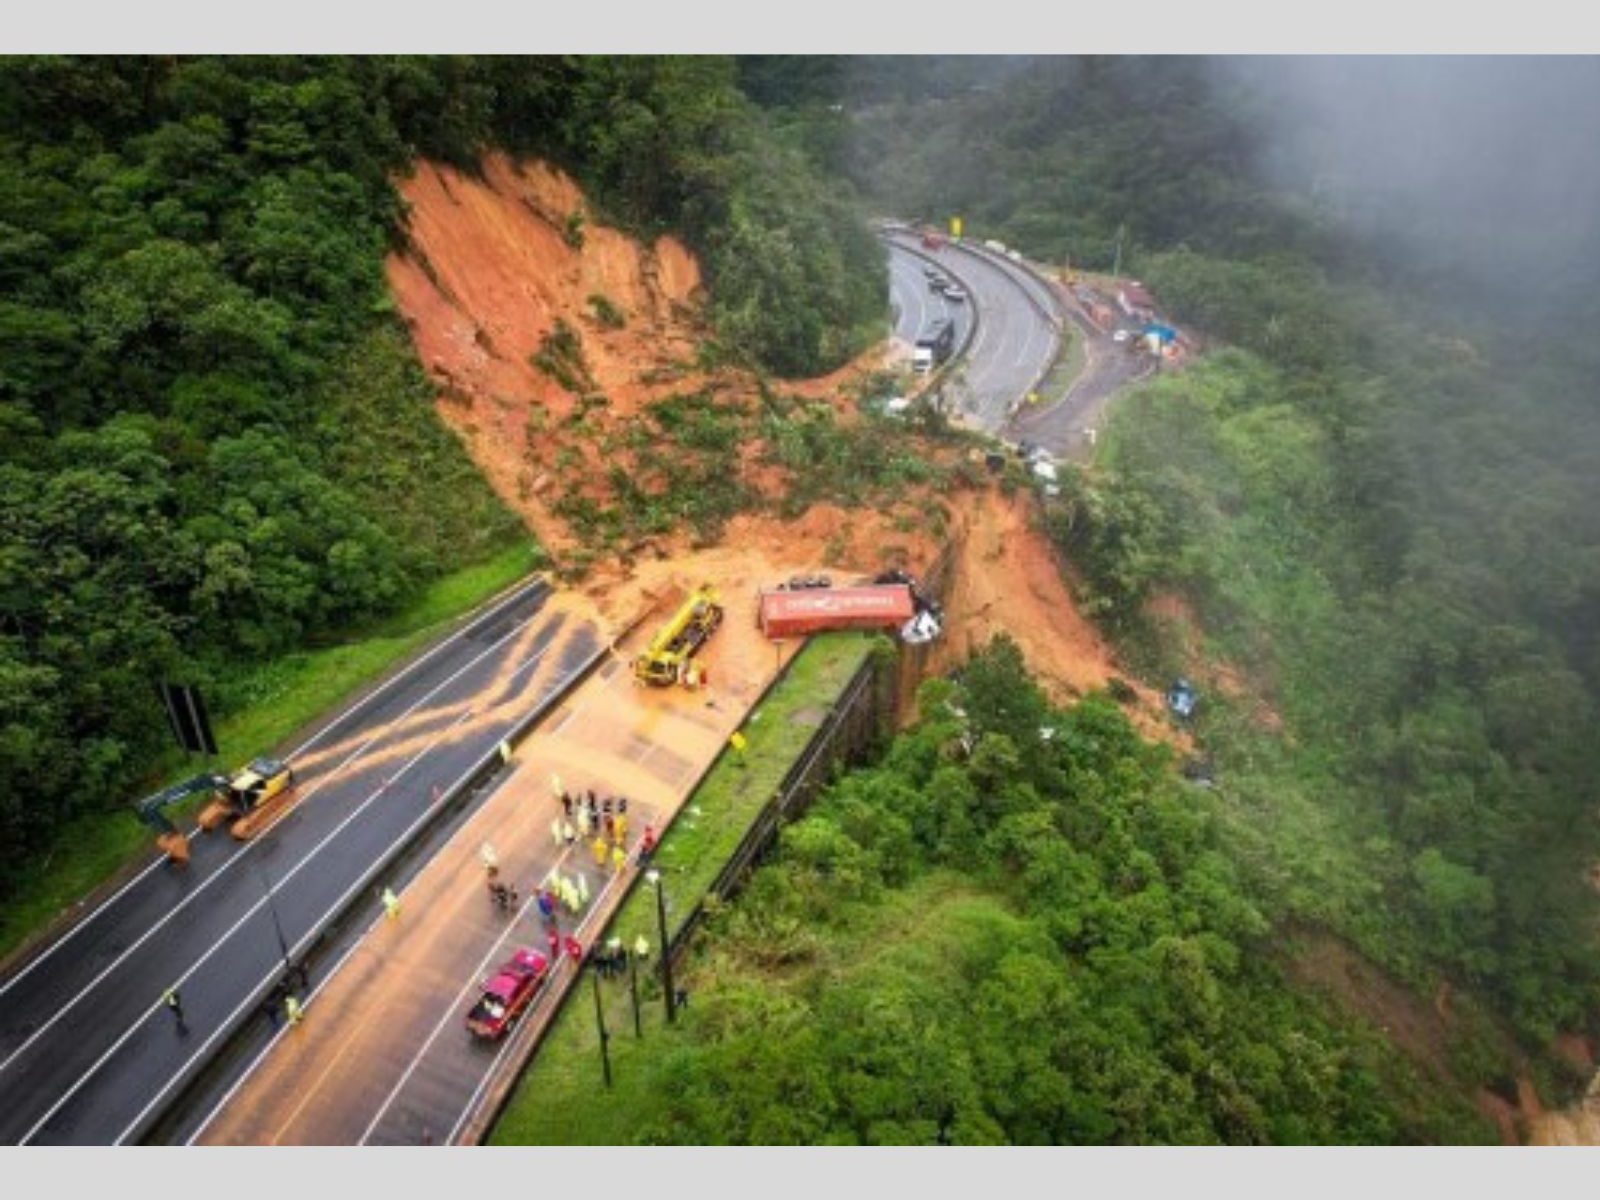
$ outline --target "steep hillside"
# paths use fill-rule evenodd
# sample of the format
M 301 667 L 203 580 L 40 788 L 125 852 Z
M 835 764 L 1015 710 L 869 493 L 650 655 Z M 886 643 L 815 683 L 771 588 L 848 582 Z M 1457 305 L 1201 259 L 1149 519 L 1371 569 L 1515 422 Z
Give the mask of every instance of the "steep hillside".
M 745 369 L 719 364 L 709 348 L 711 295 L 693 255 L 670 236 L 646 244 L 588 217 L 580 237 L 569 235 L 571 214 L 591 211 L 574 180 L 546 164 L 491 155 L 473 175 L 437 164 L 423 164 L 401 187 L 409 207 L 407 245 L 387 262 L 392 291 L 438 392 L 438 407 L 499 493 L 558 555 L 572 577 L 614 584 L 639 560 L 667 559 L 691 574 L 694 548 L 720 542 L 767 554 L 779 566 L 868 572 L 890 563 L 926 566 L 947 516 L 931 485 L 950 474 L 954 449 L 863 418 L 855 396 L 872 385 L 881 347 L 825 379 L 770 385 Z

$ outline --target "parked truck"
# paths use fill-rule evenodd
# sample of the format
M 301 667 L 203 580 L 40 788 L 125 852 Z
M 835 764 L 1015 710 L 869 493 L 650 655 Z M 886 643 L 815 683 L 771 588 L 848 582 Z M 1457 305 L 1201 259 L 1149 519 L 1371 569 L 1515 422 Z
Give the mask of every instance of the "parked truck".
M 912 359 L 913 371 L 925 374 L 949 359 L 954 349 L 954 324 L 947 318 L 939 318 L 917 340 Z

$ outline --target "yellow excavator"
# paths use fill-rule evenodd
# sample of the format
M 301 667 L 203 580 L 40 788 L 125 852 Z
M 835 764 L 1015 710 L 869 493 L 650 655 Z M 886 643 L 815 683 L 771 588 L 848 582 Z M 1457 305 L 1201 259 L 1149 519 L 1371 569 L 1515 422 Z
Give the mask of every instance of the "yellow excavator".
M 212 801 L 199 814 L 198 825 L 208 832 L 228 822 L 232 835 L 239 840 L 250 839 L 280 810 L 288 804 L 295 780 L 293 771 L 287 764 L 275 759 L 257 758 L 218 786 Z
M 197 775 L 143 800 L 135 808 L 136 817 L 157 834 L 157 845 L 173 863 L 182 866 L 190 860 L 189 838 L 177 829 L 165 809 L 199 793 L 210 793 L 211 799 L 198 816 L 198 825 L 208 832 L 231 820 L 231 833 L 242 841 L 254 836 L 292 797 L 294 775 L 290 766 L 275 759 L 259 758 L 239 770 L 231 777 L 211 773 Z
M 681 681 L 692 685 L 699 678 L 690 661 L 721 623 L 723 611 L 714 588 L 707 584 L 693 592 L 651 642 L 648 648 L 633 661 L 634 678 L 645 684 L 668 687 Z

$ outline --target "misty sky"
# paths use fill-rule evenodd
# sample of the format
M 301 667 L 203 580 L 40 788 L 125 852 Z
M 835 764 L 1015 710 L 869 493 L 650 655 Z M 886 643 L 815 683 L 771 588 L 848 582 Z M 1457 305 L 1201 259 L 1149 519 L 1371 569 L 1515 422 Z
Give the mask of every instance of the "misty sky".
M 1266 102 L 1260 106 L 1268 134 L 1262 164 L 1299 188 L 1309 186 L 1347 220 L 1402 233 L 1426 252 L 1456 256 L 1494 271 L 1531 268 L 1564 277 L 1592 273 L 1600 247 L 1600 57 L 1306 57 L 1215 60 L 1224 77 L 1245 83 Z

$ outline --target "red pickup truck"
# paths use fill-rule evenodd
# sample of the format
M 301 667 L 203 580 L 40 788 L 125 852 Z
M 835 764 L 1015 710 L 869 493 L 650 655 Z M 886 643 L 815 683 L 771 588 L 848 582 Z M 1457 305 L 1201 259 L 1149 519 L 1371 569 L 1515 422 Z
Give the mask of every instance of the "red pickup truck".
M 547 977 L 549 964 L 545 956 L 530 949 L 521 949 L 485 983 L 483 992 L 467 1017 L 467 1028 L 473 1035 L 490 1040 L 497 1040 L 513 1027 L 532 1000 Z

